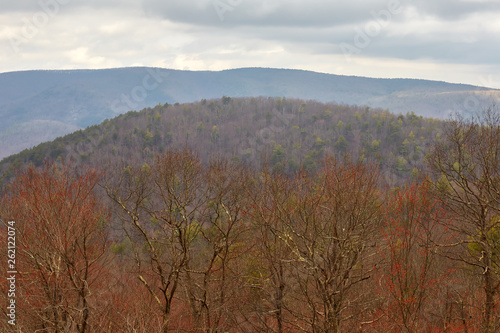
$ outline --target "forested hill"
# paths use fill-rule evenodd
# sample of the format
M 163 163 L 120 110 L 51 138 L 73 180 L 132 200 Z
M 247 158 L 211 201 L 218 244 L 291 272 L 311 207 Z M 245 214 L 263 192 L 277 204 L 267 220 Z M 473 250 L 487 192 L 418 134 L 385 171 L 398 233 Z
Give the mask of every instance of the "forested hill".
M 137 112 L 132 111 L 97 125 L 73 133 L 4 159 L 0 164 L 4 181 L 13 175 L 14 171 L 29 163 L 40 165 L 46 158 L 71 160 L 78 164 L 98 165 L 122 161 L 133 164 L 149 161 L 156 154 L 171 148 L 189 147 L 199 153 L 201 158 L 206 161 L 212 154 L 219 154 L 238 163 L 245 163 L 260 167 L 264 161 L 273 169 L 291 173 L 302 167 L 311 171 L 316 170 L 319 162 L 326 155 L 341 156 L 347 153 L 357 159 L 370 160 L 380 165 L 387 181 L 392 184 L 416 174 L 424 168 L 424 159 L 428 145 L 441 132 L 443 121 L 419 116 L 412 112 L 396 115 L 382 109 L 293 99 L 263 97 L 255 98 L 237 98 L 223 97 L 222 99 L 204 100 L 194 103 L 160 105 Z
M 299 70 L 248 68 L 215 72 L 207 71 L 184 71 L 153 68 L 122 68 L 120 69 L 89 70 L 35 71 L 0 73 L 0 116 L 2 120 L 0 127 L 0 158 L 4 157 L 40 143 L 88 126 L 94 125 L 125 112 L 155 106 L 160 102 L 169 104 L 199 101 L 203 98 L 212 99 L 224 96 L 239 97 L 264 96 L 294 98 L 386 108 L 397 114 L 413 111 L 418 115 L 445 118 L 452 111 L 464 112 L 469 108 L 481 109 L 500 98 L 500 91 L 467 85 L 451 84 L 443 82 L 403 79 L 380 79 L 324 74 Z

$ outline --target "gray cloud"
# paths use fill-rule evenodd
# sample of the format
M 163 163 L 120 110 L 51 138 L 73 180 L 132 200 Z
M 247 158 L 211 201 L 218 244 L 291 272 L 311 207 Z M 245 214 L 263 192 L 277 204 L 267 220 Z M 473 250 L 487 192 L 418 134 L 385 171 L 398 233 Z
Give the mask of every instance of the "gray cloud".
M 456 21 L 468 16 L 476 14 L 496 12 L 500 12 L 500 3 L 495 0 L 478 1 L 472 0 L 440 0 L 438 1 L 427 0 L 423 1 L 414 1 L 415 6 L 423 13 L 452 21 Z
M 359 0 L 328 2 L 321 0 L 302 1 L 298 0 L 278 0 L 274 1 L 258 0 L 192 0 L 169 2 L 163 2 L 155 0 L 144 0 L 143 5 L 146 13 L 173 21 L 199 25 L 216 25 L 225 27 L 236 26 L 265 26 L 269 27 L 284 26 L 306 26 L 315 27 L 336 26 L 346 24 L 353 24 L 361 22 L 370 16 L 370 11 L 387 7 L 387 1 L 381 0 Z
M 477 31 L 481 22 L 468 22 L 473 25 L 470 32 L 462 32 L 456 28 L 467 24 L 467 18 L 484 14 L 493 15 L 496 11 L 500 16 L 500 3 L 492 1 L 481 2 L 473 1 L 441 0 L 422 0 L 418 1 L 406 0 L 359 0 L 347 2 L 303 1 L 276 1 L 272 2 L 261 0 L 195 0 L 167 2 L 161 2 L 154 0 L 144 0 L 143 4 L 145 12 L 150 15 L 168 20 L 211 29 L 220 36 L 237 35 L 275 41 L 279 43 L 317 44 L 310 52 L 325 52 L 328 48 L 332 52 L 340 52 L 338 46 L 342 43 L 355 43 L 355 39 L 369 24 L 373 23 L 378 12 L 383 19 L 390 8 L 398 8 L 398 12 L 391 12 L 390 23 L 380 31 L 360 53 L 366 56 L 387 57 L 399 57 L 406 59 L 430 58 L 454 62 L 462 61 L 484 63 L 494 62 L 498 55 L 500 42 L 497 32 Z M 408 18 L 403 12 L 407 10 L 421 18 L 405 35 L 391 36 L 391 31 L 400 27 Z M 446 25 L 444 30 L 425 32 L 427 23 L 424 18 Z M 224 4 L 228 6 L 219 8 L 223 11 L 223 22 L 217 14 L 215 4 Z M 394 22 L 400 23 L 395 27 Z
M 414 7 L 424 15 L 429 15 L 448 20 L 457 20 L 477 13 L 494 12 L 500 12 L 500 2 L 493 0 L 488 1 L 464 0 L 363 0 L 340 1 L 308 0 L 277 0 L 273 1 L 263 0 L 195 0 L 173 1 L 143 0 L 143 6 L 146 13 L 173 21 L 199 25 L 221 25 L 221 16 L 226 26 L 246 25 L 269 26 L 336 26 L 346 24 L 357 24 L 369 19 L 371 11 L 378 11 L 386 9 L 391 6 Z
M 44 9 L 51 9 L 57 7 L 68 9 L 74 9 L 88 7 L 96 9 L 105 8 L 114 8 L 118 10 L 130 6 L 137 6 L 137 1 L 131 0 L 87 0 L 83 1 L 79 0 L 25 0 L 21 1 L 2 1 L 0 8 L 0 13 L 19 12 L 31 14 Z
M 458 0 L 355 0 L 350 1 L 300 0 L 141 0 L 42 0 L 38 1 L 8 1 L 0 5 L 0 71 L 36 68 L 97 68 L 139 65 L 212 70 L 233 67 L 262 66 L 266 67 L 283 66 L 343 74 L 401 76 L 439 75 L 439 68 L 443 68 L 441 79 L 465 82 L 475 77 L 499 72 L 498 58 L 500 51 L 500 1 Z M 32 24 L 35 17 L 54 8 L 54 4 L 60 6 L 46 22 L 35 26 L 37 32 L 25 37 L 26 24 Z M 344 55 L 346 44 L 356 51 L 350 62 Z M 22 38 L 17 51 L 13 53 L 12 44 L 13 36 Z

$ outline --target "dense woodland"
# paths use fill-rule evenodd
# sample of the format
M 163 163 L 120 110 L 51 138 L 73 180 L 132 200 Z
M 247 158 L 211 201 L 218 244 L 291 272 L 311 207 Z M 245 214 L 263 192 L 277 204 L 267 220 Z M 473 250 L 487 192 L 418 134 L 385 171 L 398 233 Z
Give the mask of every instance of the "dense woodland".
M 425 168 L 424 158 L 427 147 L 442 131 L 443 121 L 419 116 L 410 111 L 406 114 L 395 115 L 385 110 L 310 101 L 268 98 L 237 98 L 223 97 L 222 99 L 175 105 L 161 105 L 138 112 L 132 111 L 113 119 L 30 149 L 4 159 L 0 164 L 3 180 L 10 178 L 19 167 L 28 163 L 40 166 L 47 157 L 53 160 L 71 160 L 75 163 L 96 166 L 118 161 L 146 161 L 169 149 L 180 149 L 187 147 L 197 152 L 205 163 L 216 153 L 230 160 L 260 168 L 264 165 L 291 175 L 302 167 L 311 172 L 318 170 L 318 162 L 327 155 L 340 157 L 347 153 L 355 159 L 371 161 L 380 166 L 384 178 L 394 186 Z
M 23 332 L 383 332 L 497 332 L 500 328 L 499 298 L 500 278 L 500 113 L 493 108 L 473 118 L 440 122 L 409 114 L 396 116 L 382 110 L 292 100 L 260 98 L 224 99 L 181 105 L 166 105 L 127 114 L 3 160 L 4 177 L 0 213 L 3 222 L 1 244 L 6 249 L 8 221 L 15 221 L 17 252 L 17 324 L 15 328 L 2 321 L 2 331 Z M 8 283 L 4 278 L 1 285 L 6 300 Z

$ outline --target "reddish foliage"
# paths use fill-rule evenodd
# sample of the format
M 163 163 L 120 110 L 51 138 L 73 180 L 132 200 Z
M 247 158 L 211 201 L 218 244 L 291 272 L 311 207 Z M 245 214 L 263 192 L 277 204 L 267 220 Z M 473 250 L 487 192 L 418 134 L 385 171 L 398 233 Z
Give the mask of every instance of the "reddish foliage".
M 10 184 L 9 193 L 2 198 L 2 217 L 16 221 L 19 282 L 21 295 L 18 307 L 22 320 L 18 325 L 28 331 L 34 331 L 38 329 L 57 330 L 77 329 L 80 333 L 91 330 L 93 317 L 97 315 L 99 308 L 94 302 L 94 295 L 98 294 L 94 288 L 99 285 L 103 268 L 102 263 L 107 246 L 105 224 L 108 217 L 94 194 L 94 189 L 100 176 L 95 170 L 84 170 L 80 172 L 65 164 L 59 165 L 46 163 L 41 169 L 30 168 L 18 174 L 15 180 Z
M 442 226 L 446 224 L 447 216 L 440 202 L 432 194 L 427 182 L 419 184 L 414 184 L 391 194 L 384 207 L 386 217 L 382 232 L 384 246 L 380 249 L 381 255 L 385 260 L 384 265 L 378 269 L 378 291 L 384 301 L 381 310 L 386 318 L 376 323 L 394 332 L 416 332 L 435 329 L 434 325 L 442 325 L 432 320 L 433 312 L 438 305 L 434 302 L 439 301 L 437 297 L 450 280 L 450 273 L 439 269 L 439 259 L 436 254 L 438 250 L 437 244 L 445 237 Z

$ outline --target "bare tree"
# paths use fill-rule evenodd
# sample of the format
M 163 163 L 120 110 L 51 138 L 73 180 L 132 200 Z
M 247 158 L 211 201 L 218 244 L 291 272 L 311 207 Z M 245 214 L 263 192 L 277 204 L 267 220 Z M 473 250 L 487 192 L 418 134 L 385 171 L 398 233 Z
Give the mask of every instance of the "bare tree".
M 157 157 L 153 167 L 145 164 L 141 167 L 125 167 L 116 178 L 107 180 L 105 187 L 109 197 L 119 206 L 124 229 L 128 238 L 132 240 L 136 265 L 137 277 L 156 301 L 163 315 L 162 331 L 167 332 L 171 326 L 171 311 L 180 286 L 182 275 L 189 266 L 191 258 L 191 246 L 201 231 L 200 213 L 206 206 L 207 195 L 202 195 L 206 188 L 203 183 L 203 167 L 197 155 L 187 149 L 180 151 L 169 151 Z
M 68 165 L 57 165 L 46 162 L 39 170 L 32 167 L 19 174 L 9 186 L 9 192 L 1 199 L 0 214 L 6 219 L 16 221 L 17 233 L 17 257 L 20 286 L 18 292 L 23 294 L 19 299 L 20 320 L 17 326 L 26 331 L 63 332 L 87 332 L 96 331 L 95 323 L 101 309 L 96 299 L 99 292 L 99 286 L 107 245 L 107 236 L 105 224 L 109 216 L 97 200 L 94 190 L 101 175 L 96 170 L 78 170 Z
M 250 213 L 254 232 L 253 236 L 255 245 L 253 252 L 254 264 L 249 267 L 248 278 L 249 293 L 255 294 L 256 302 L 252 303 L 251 308 L 248 312 L 253 314 L 253 320 L 249 320 L 254 330 L 273 332 L 283 332 L 295 328 L 295 319 L 289 308 L 292 306 L 290 294 L 291 290 L 291 264 L 292 258 L 290 249 L 281 237 L 285 233 L 283 219 L 289 211 L 294 210 L 289 195 L 294 189 L 292 180 L 286 176 L 264 172 L 254 192 L 249 195 L 253 203 Z
M 342 324 L 353 310 L 353 304 L 357 304 L 353 291 L 354 287 L 369 278 L 371 269 L 369 265 L 365 266 L 375 251 L 374 241 L 371 237 L 375 231 L 379 221 L 378 214 L 378 173 L 368 166 L 348 161 L 342 163 L 328 158 L 323 171 L 315 178 L 304 173 L 296 176 L 287 188 L 286 199 L 281 196 L 275 196 L 274 213 L 280 225 L 270 225 L 272 233 L 276 235 L 289 252 L 289 266 L 292 289 L 290 299 L 295 328 L 299 330 L 317 332 L 342 332 Z M 280 285 L 280 269 L 278 264 L 272 273 L 277 279 L 278 292 Z M 277 305 L 283 299 L 277 296 Z
M 226 331 L 230 328 L 239 326 L 234 312 L 236 308 L 235 304 L 242 294 L 238 286 L 241 281 L 241 273 L 239 263 L 247 252 L 247 239 L 249 228 L 244 222 L 245 214 L 248 209 L 247 194 L 251 185 L 251 178 L 247 169 L 228 162 L 223 159 L 213 159 L 204 174 L 204 183 L 205 189 L 201 195 L 205 196 L 203 208 L 199 215 L 200 233 L 195 241 L 192 250 L 192 257 L 197 259 L 191 261 L 185 272 L 185 278 L 183 282 L 193 315 L 194 326 L 197 331 L 211 332 Z
M 495 306 L 500 283 L 499 274 L 500 257 L 498 255 L 500 248 L 500 114 L 495 108 L 491 108 L 483 113 L 469 119 L 465 119 L 459 116 L 449 122 L 441 141 L 435 142 L 428 160 L 439 179 L 435 184 L 450 210 L 454 213 L 455 222 L 451 228 L 461 235 L 461 240 L 454 245 L 460 247 L 460 251 L 456 250 L 450 254 L 450 258 L 465 263 L 468 268 L 475 268 L 475 272 L 481 277 L 484 296 L 482 322 L 482 331 L 490 333 L 499 330 L 499 319 L 495 314 Z
M 443 231 L 443 226 L 448 221 L 446 212 L 442 207 L 441 201 L 432 193 L 428 182 L 423 182 L 404 187 L 395 191 L 387 198 L 383 207 L 384 217 L 384 231 L 381 237 L 383 241 L 379 246 L 380 255 L 384 260 L 377 271 L 378 279 L 377 289 L 383 300 L 381 307 L 384 318 L 374 323 L 379 330 L 394 330 L 408 332 L 428 331 L 432 328 L 445 328 L 449 326 L 450 318 L 445 316 L 441 322 L 436 324 L 431 318 L 437 316 L 434 312 L 442 307 L 444 296 L 439 292 L 449 286 L 450 277 L 446 269 L 439 260 L 437 243 L 442 242 L 449 237 Z

